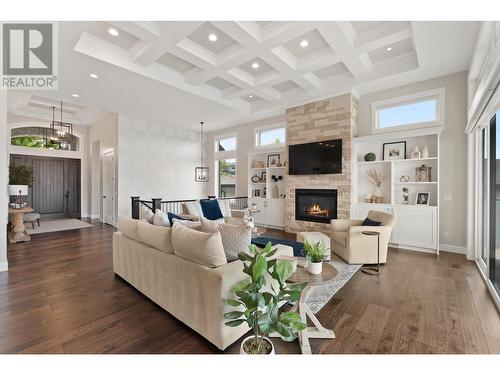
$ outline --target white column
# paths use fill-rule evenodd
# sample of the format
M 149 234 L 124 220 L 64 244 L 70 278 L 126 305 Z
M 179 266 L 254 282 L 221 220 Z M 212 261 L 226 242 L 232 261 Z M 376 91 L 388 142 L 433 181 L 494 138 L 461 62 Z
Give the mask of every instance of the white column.
M 7 119 L 7 92 L 4 90 L 0 90 L 0 271 L 5 271 L 8 269 L 7 256 L 7 234 L 6 229 L 8 218 L 8 142 Z
M 475 170 L 476 156 L 475 133 L 469 133 L 467 136 L 468 147 L 467 148 L 467 197 L 468 202 L 467 207 L 467 249 L 466 256 L 468 260 L 475 260 L 475 254 L 476 234 L 475 231 L 476 226 L 475 215 L 475 201 L 476 197 L 475 186 L 475 178 L 476 172 Z

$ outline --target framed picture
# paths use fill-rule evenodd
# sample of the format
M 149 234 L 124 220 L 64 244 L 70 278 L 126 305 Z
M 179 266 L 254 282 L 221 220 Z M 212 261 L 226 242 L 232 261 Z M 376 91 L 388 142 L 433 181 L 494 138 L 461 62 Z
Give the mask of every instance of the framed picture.
M 267 173 L 268 172 L 264 171 L 262 173 L 261 171 L 260 182 L 267 182 Z
M 430 192 L 417 192 L 416 197 L 415 204 L 418 205 L 429 205 L 430 199 Z
M 406 141 L 401 141 L 397 142 L 383 143 L 383 160 L 396 160 L 405 159 L 406 157 Z
M 254 189 L 253 192 L 253 197 L 260 197 L 261 195 L 261 190 L 259 189 Z
M 268 167 L 276 167 L 280 161 L 280 154 L 272 154 L 267 156 L 267 161 Z

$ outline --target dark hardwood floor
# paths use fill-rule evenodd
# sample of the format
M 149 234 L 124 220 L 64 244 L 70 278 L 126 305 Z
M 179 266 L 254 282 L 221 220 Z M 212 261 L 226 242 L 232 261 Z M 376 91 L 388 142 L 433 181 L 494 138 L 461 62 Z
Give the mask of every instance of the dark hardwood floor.
M 32 242 L 10 245 L 8 250 L 9 272 L 0 272 L 0 353 L 222 353 L 207 341 L 142 295 L 112 272 L 112 227 L 93 222 L 92 228 L 32 236 Z M 500 353 L 500 317 L 474 264 L 459 255 L 442 252 L 440 256 L 391 249 L 387 263 L 378 277 L 358 272 L 317 315 L 322 324 L 335 331 L 337 338 L 333 340 L 311 340 L 313 353 Z M 298 343 L 285 343 L 273 338 L 278 353 L 299 353 Z M 240 340 L 225 351 L 229 353 L 239 352 Z M 290 236 L 280 232 L 268 232 L 266 236 Z

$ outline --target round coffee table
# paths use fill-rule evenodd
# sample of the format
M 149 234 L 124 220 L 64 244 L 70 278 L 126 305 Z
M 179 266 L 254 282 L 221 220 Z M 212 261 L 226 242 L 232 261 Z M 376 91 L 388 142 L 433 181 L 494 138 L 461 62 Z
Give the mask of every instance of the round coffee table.
M 326 284 L 335 278 L 338 273 L 335 267 L 330 263 L 324 262 L 322 268 L 323 268 L 321 274 L 315 275 L 308 272 L 306 268 L 298 266 L 296 272 L 286 281 L 290 283 L 298 283 L 307 282 L 307 286 L 303 290 L 299 301 L 294 306 L 292 311 L 298 311 L 303 322 L 307 325 L 307 318 L 309 318 L 313 325 L 306 328 L 298 334 L 299 343 L 302 354 L 311 354 L 311 349 L 309 339 L 314 339 L 318 338 L 327 339 L 334 339 L 335 335 L 333 331 L 323 327 L 307 304 L 306 301 L 314 287 Z

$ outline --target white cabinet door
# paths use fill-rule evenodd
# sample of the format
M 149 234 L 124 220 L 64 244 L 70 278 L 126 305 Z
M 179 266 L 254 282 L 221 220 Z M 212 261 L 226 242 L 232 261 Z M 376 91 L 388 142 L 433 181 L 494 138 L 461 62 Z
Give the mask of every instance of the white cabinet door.
M 272 199 L 267 202 L 267 225 L 280 228 L 284 228 L 284 199 Z
M 249 199 L 249 207 L 251 207 L 253 203 L 254 204 L 256 205 L 256 209 L 261 211 L 252 215 L 255 219 L 255 223 L 258 225 L 267 225 L 267 205 L 265 201 L 260 199 Z
M 395 208 L 395 213 L 397 217 L 394 233 L 394 237 L 393 242 L 400 244 L 426 248 L 437 249 L 437 207 L 403 207 L 399 206 Z

